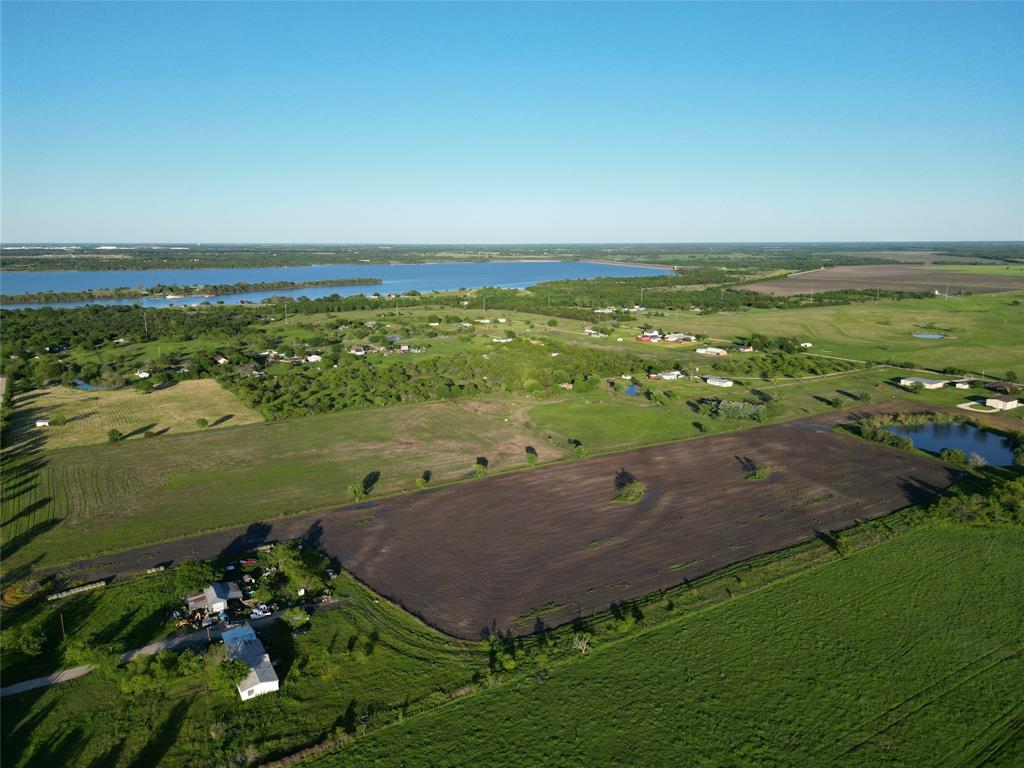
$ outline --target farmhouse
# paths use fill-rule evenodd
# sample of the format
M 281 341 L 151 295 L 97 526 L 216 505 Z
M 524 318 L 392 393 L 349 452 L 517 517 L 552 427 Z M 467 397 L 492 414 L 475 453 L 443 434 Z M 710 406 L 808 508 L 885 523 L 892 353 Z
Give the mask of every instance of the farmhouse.
M 1010 382 L 1002 381 L 997 381 L 986 384 L 986 388 L 991 391 L 1009 395 L 1017 389 L 1017 385 Z
M 237 582 L 222 582 L 210 585 L 203 590 L 186 597 L 189 612 L 202 611 L 209 613 L 219 613 L 227 609 L 229 600 L 235 599 L 242 600 L 242 592 Z
M 948 380 L 943 380 L 919 377 L 904 377 L 899 380 L 899 385 L 907 388 L 912 387 L 916 384 L 920 384 L 922 388 L 929 390 L 939 389 L 949 384 Z
M 261 695 L 279 690 L 279 679 L 274 669 L 269 657 L 250 624 L 246 623 L 241 626 L 224 631 L 222 636 L 226 649 L 227 659 L 239 659 L 245 662 L 251 672 L 236 686 L 242 701 Z
M 663 372 L 655 375 L 655 378 L 662 380 L 676 380 L 684 377 L 681 371 L 675 370 Z
M 715 347 L 702 347 L 695 350 L 698 354 L 712 356 L 725 356 L 729 353 L 723 349 Z
M 707 384 L 725 388 L 734 386 L 734 382 L 730 379 L 713 376 L 707 376 L 703 378 Z
M 986 399 L 985 405 L 996 410 L 1007 411 L 1019 407 L 1020 403 L 1017 397 L 1010 396 L 1003 396 L 999 397 L 991 397 Z

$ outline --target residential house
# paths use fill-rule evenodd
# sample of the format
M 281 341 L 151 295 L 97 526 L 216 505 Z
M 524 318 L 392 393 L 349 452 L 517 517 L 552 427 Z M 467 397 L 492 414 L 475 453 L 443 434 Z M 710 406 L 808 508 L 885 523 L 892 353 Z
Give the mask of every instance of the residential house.
M 669 342 L 691 342 L 696 340 L 695 336 L 685 333 L 668 333 L 663 336 L 663 340 Z
M 223 631 L 222 636 L 226 649 L 227 659 L 241 659 L 249 668 L 251 672 L 236 686 L 242 701 L 279 690 L 279 679 L 274 669 L 269 657 L 249 622 L 241 626 Z
M 929 390 L 940 389 L 950 382 L 947 380 L 943 380 L 920 377 L 904 377 L 899 380 L 899 385 L 908 388 L 918 384 L 923 388 Z
M 1010 382 L 1002 381 L 994 381 L 986 384 L 986 389 L 991 391 L 1008 395 L 1013 393 L 1018 387 L 1018 385 Z
M 675 380 L 683 378 L 683 373 L 677 370 L 672 370 L 657 374 L 655 378 L 662 380 Z
M 1019 407 L 1020 403 L 1017 397 L 1011 396 L 1001 396 L 999 397 L 991 397 L 986 399 L 985 405 L 996 410 L 1005 411 L 1011 410 Z
M 707 384 L 725 388 L 731 387 L 735 384 L 732 380 L 725 378 L 713 376 L 707 376 L 703 378 Z
M 723 349 L 715 347 L 703 347 L 695 349 L 696 353 L 709 356 L 724 356 L 729 355 L 727 351 Z
M 351 354 L 358 357 L 362 357 L 366 355 L 366 349 L 361 345 L 355 345 L 350 347 L 348 351 Z
M 212 359 L 219 365 L 225 364 L 229 362 L 228 358 L 220 354 L 215 354 Z
M 313 353 L 315 354 L 308 354 L 304 357 L 304 361 L 310 363 L 317 363 L 322 361 L 322 355 Z

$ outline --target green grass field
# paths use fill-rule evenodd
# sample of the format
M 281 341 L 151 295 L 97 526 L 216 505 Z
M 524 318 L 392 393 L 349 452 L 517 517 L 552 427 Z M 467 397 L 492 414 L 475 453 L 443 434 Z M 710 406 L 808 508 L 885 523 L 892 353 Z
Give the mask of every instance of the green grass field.
M 32 391 L 18 398 L 14 430 L 31 431 L 44 439 L 44 448 L 53 449 L 107 442 L 107 432 L 113 428 L 138 440 L 147 429 L 161 434 L 198 431 L 197 419 L 205 418 L 214 429 L 263 421 L 260 416 L 212 379 L 185 381 L 145 395 L 132 389 L 112 391 L 84 391 L 61 386 Z M 40 417 L 64 419 L 66 423 L 45 428 L 34 428 L 34 420 Z
M 375 470 L 382 474 L 373 491 L 377 495 L 412 489 L 424 470 L 431 470 L 434 483 L 470 476 L 477 456 L 487 456 L 492 472 L 526 464 L 525 446 L 534 445 L 542 461 L 560 457 L 565 448 L 540 442 L 506 418 L 474 404 L 439 403 L 348 412 L 147 439 L 34 453 L 24 458 L 9 459 L 3 475 L 3 536 L 5 564 L 10 570 L 32 560 L 39 567 L 97 553 L 349 502 L 347 487 Z
M 519 766 L 809 766 L 988 766 L 1010 768 L 1024 761 L 1024 646 L 1024 571 L 1020 567 L 1024 530 L 951 527 L 916 530 L 765 589 L 598 648 L 581 661 L 556 666 L 545 676 L 477 694 L 386 728 L 309 763 L 317 768 L 404 765 L 478 766 L 514 760 Z

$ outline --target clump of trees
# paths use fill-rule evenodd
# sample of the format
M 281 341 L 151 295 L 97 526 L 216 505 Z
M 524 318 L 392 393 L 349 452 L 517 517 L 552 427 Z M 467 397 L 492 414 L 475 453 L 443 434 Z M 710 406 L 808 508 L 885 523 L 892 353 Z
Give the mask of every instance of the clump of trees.
M 635 503 L 639 501 L 644 497 L 646 490 L 645 484 L 638 480 L 634 475 L 623 468 L 616 473 L 615 480 L 616 495 L 612 500 L 621 503 Z

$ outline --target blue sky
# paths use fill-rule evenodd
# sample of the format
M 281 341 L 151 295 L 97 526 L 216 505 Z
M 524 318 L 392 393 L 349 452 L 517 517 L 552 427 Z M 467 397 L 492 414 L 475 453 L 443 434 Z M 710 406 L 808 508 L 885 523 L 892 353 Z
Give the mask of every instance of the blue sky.
M 2 236 L 4 241 L 381 242 L 625 242 L 1024 239 L 1024 3 L 664 4 L 2 3 Z

